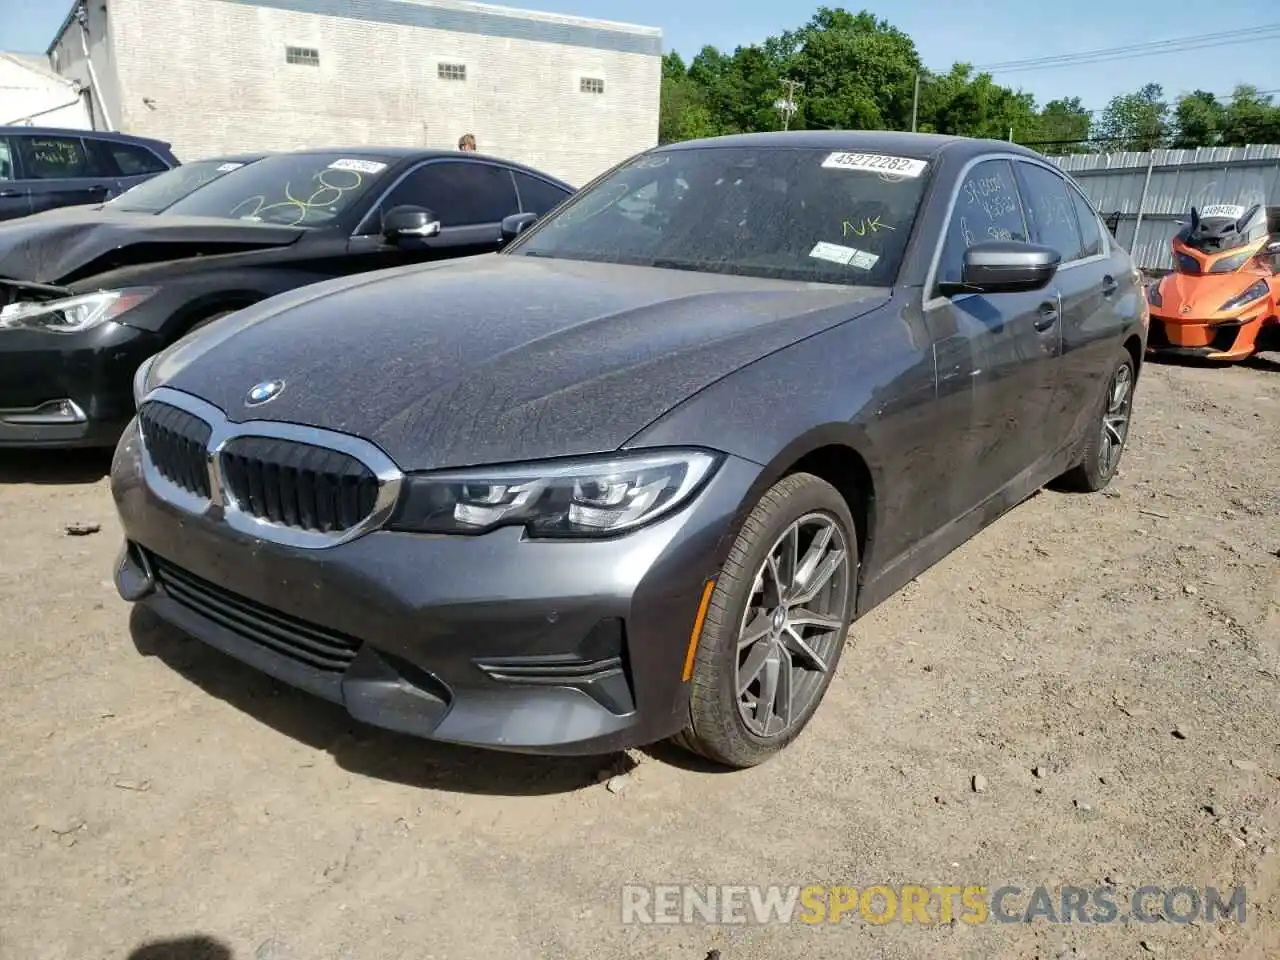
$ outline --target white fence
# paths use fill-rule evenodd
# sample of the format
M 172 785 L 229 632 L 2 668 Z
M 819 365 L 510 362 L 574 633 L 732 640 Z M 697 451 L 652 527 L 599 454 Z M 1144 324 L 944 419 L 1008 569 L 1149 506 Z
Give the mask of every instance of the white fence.
M 1144 270 L 1166 271 L 1172 268 L 1171 242 L 1178 229 L 1177 220 L 1186 218 L 1191 207 L 1217 203 L 1262 204 L 1280 205 L 1280 145 L 1204 148 L 1192 150 L 1161 149 L 1150 152 L 1072 155 L 1050 158 L 1076 179 L 1102 216 L 1115 226 L 1117 240 L 1131 252 L 1137 265 Z

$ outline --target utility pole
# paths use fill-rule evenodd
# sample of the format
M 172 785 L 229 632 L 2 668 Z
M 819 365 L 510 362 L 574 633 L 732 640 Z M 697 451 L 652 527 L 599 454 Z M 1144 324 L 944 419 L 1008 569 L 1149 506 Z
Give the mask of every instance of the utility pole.
M 784 130 L 789 130 L 789 125 L 797 110 L 796 95 L 797 91 L 804 88 L 804 84 L 795 80 L 783 78 L 780 81 L 787 90 L 786 94 L 775 102 L 774 106 L 778 109 L 782 117 Z
M 913 133 L 917 131 L 918 105 L 919 103 L 920 77 L 918 70 L 915 75 L 913 100 L 912 119 L 912 124 L 911 129 Z

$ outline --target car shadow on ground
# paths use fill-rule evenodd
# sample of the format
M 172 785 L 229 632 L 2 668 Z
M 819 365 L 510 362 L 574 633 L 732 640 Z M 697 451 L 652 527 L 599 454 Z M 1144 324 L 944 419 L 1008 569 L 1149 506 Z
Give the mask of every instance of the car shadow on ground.
M 97 483 L 109 474 L 113 451 L 97 449 L 42 451 L 14 450 L 0 450 L 0 484 L 84 485 Z
M 148 942 L 136 948 L 128 955 L 127 960 L 233 960 L 234 954 L 231 948 L 215 938 L 202 935 L 191 935 L 182 937 Z
M 593 786 L 609 776 L 629 771 L 635 764 L 626 754 L 567 758 L 543 757 L 486 751 L 423 740 L 370 727 L 353 720 L 341 707 L 283 684 L 186 635 L 138 606 L 131 611 L 129 626 L 134 645 L 143 656 L 153 656 L 204 691 L 279 732 L 314 749 L 327 751 L 341 768 L 355 774 L 422 789 L 500 796 L 530 796 L 569 792 Z

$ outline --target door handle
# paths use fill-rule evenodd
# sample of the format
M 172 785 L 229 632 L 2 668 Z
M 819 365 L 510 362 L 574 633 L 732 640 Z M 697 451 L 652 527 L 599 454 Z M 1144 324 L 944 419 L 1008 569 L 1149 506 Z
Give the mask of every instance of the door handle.
M 0 189 L 0 198 L 17 198 L 23 196 L 20 191 L 13 189 Z
M 88 192 L 96 194 L 102 194 L 109 193 L 111 189 L 109 186 L 103 185 L 93 185 L 88 188 Z
M 1113 276 L 1108 275 L 1103 278 L 1102 291 L 1104 297 L 1109 297 L 1115 294 L 1119 287 L 1118 283 Z
M 1049 330 L 1057 322 L 1059 315 L 1059 308 L 1056 300 L 1042 302 L 1039 307 L 1033 325 L 1037 331 L 1042 332 Z

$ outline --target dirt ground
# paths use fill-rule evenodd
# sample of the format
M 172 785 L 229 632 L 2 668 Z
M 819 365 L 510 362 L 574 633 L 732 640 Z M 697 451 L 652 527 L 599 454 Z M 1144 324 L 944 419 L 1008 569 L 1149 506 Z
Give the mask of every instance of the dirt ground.
M 809 730 L 782 756 L 747 773 L 714 773 L 663 749 L 615 759 L 543 760 L 440 747 L 355 726 L 339 709 L 287 689 L 136 614 L 115 596 L 108 575 L 120 541 L 101 457 L 5 458 L 0 498 L 0 957 L 4 960 L 329 960 L 604 958 L 955 958 L 1280 957 L 1280 470 L 1280 364 L 1259 361 L 1232 370 L 1149 365 L 1138 387 L 1135 428 L 1121 474 L 1105 497 L 1041 493 L 856 625 L 835 683 Z M 1246 923 L 1053 924 L 623 925 L 622 884 L 963 884 L 1091 887 L 1107 881 L 1125 895 L 1139 885 L 1247 887 Z M 639 763 L 611 791 L 600 776 Z M 74 523 L 101 524 L 99 533 L 68 535 Z

